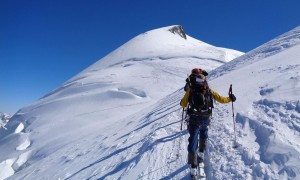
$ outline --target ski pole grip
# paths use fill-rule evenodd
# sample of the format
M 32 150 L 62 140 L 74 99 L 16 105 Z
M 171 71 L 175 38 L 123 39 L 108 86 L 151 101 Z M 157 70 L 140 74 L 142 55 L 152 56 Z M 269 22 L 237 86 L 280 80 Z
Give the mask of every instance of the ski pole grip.
M 230 96 L 232 93 L 232 84 L 230 84 L 229 93 Z

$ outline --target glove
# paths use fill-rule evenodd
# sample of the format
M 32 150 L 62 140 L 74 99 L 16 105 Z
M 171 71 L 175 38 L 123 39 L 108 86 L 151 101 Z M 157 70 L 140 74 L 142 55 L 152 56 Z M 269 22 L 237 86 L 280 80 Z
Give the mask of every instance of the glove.
M 230 94 L 229 97 L 233 103 L 234 102 L 236 101 L 236 96 L 235 98 L 234 94 Z

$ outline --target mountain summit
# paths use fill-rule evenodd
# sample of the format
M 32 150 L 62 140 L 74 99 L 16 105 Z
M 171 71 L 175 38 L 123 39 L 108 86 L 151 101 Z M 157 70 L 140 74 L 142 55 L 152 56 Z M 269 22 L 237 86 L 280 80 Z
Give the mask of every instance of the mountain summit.
M 169 26 L 140 34 L 66 82 L 56 89 L 30 105 L 19 110 L 11 119 L 6 126 L 7 130 L 0 128 L 0 148 L 1 152 L 0 163 L 0 179 L 11 177 L 15 179 L 36 179 L 43 178 L 47 179 L 72 178 L 86 179 L 91 178 L 93 170 L 106 172 L 107 166 L 103 166 L 102 162 L 112 156 L 119 155 L 115 150 L 130 149 L 133 144 L 128 146 L 123 140 L 129 136 L 135 137 L 134 131 L 144 127 L 137 124 L 147 121 L 147 118 L 142 121 L 140 117 L 145 115 L 152 120 L 154 114 L 158 118 L 160 112 L 169 108 L 166 103 L 157 108 L 155 104 L 161 102 L 163 98 L 184 86 L 186 77 L 192 68 L 199 67 L 209 71 L 245 53 L 234 50 L 216 47 L 193 38 L 186 34 L 181 26 Z M 119 171 L 118 168 L 105 175 L 105 178 Z M 149 147 L 145 146 L 140 148 L 141 152 Z M 131 153 L 138 153 L 134 147 Z M 177 107 L 179 102 L 175 103 L 172 107 Z M 118 161 L 114 166 L 116 166 L 123 161 Z M 137 136 L 143 137 L 143 133 Z M 147 134 L 148 130 L 143 132 Z
M 184 32 L 182 27 L 178 25 L 174 26 L 170 26 L 149 31 L 141 34 L 132 39 L 103 58 L 95 63 L 94 65 L 88 68 L 89 69 L 105 68 L 116 64 L 123 63 L 130 61 L 136 61 L 156 59 L 160 58 L 162 60 L 170 59 L 187 58 L 197 59 L 208 60 L 219 62 L 218 66 L 219 65 L 229 61 L 243 54 L 239 51 L 223 48 L 213 46 L 189 36 Z M 216 67 L 209 67 L 209 70 L 214 68 Z

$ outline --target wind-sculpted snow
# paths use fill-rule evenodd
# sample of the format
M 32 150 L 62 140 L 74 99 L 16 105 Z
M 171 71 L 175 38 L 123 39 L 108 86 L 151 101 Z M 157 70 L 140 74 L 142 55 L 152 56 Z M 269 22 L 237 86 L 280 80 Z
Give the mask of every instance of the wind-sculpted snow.
M 258 145 L 253 153 L 252 158 L 245 157 L 247 164 L 251 165 L 255 164 L 260 167 L 264 171 L 257 171 L 257 168 L 253 169 L 253 177 L 258 178 L 269 178 L 282 179 L 295 178 L 299 176 L 300 168 L 299 157 L 300 153 L 299 144 L 299 137 L 300 133 L 299 129 L 300 119 L 300 114 L 295 112 L 295 105 L 300 101 L 289 104 L 284 104 L 277 102 L 273 102 L 265 99 L 257 102 L 253 105 L 255 112 L 254 119 L 238 114 L 236 119 L 238 123 L 241 123 L 241 131 L 243 131 L 242 137 L 247 138 L 252 138 L 252 141 Z M 246 145 L 250 148 L 250 145 Z M 248 133 L 250 131 L 253 133 Z

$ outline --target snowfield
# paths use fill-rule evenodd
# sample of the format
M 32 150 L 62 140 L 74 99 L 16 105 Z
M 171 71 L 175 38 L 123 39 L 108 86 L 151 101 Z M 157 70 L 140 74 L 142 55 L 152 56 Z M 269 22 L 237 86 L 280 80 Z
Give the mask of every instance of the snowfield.
M 208 70 L 210 87 L 227 97 L 229 85 L 233 83 L 233 92 L 238 99 L 234 104 L 236 128 L 234 132 L 231 104 L 220 104 L 216 103 L 209 132 L 208 148 L 205 157 L 207 179 L 300 179 L 300 32 L 300 27 L 294 29 L 246 54 L 233 50 L 215 47 L 188 36 L 176 25 L 145 32 L 134 38 L 65 83 L 55 90 L 31 105 L 23 108 L 15 114 L 4 128 L 0 128 L 0 179 L 148 179 L 189 179 L 189 170 L 187 164 L 187 143 L 188 133 L 186 129 L 180 130 L 182 112 L 179 102 L 184 94 L 183 87 L 187 76 L 192 68 L 199 67 Z M 233 148 L 234 134 L 236 133 L 238 148 Z

